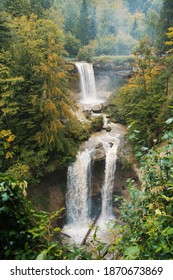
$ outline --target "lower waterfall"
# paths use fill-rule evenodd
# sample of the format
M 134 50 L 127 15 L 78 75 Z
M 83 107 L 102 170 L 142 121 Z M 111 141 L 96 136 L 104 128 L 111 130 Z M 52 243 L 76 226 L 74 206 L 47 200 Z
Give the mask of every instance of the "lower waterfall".
M 75 223 L 86 223 L 88 222 L 89 212 L 89 196 L 91 180 L 91 157 L 89 152 L 88 149 L 86 151 L 80 152 L 78 154 L 75 162 L 68 167 L 67 182 L 67 187 L 68 191 L 67 196 L 67 220 L 68 224 Z
M 103 130 L 91 136 L 89 140 L 81 147 L 81 151 L 79 151 L 75 162 L 71 164 L 68 168 L 67 181 L 67 198 L 66 202 L 67 210 L 67 222 L 64 228 L 64 232 L 71 236 L 74 242 L 80 244 L 82 240 L 87 232 L 89 226 L 92 222 L 92 216 L 91 210 L 94 202 L 90 200 L 91 196 L 92 188 L 92 165 L 94 164 L 92 161 L 92 156 L 96 151 L 99 144 L 101 144 L 105 153 L 105 164 L 104 179 L 103 184 L 99 187 L 102 189 L 101 208 L 101 215 L 99 208 L 97 214 L 100 214 L 97 225 L 98 225 L 101 233 L 98 235 L 102 237 L 102 232 L 107 230 L 105 224 L 111 219 L 115 218 L 113 214 L 112 208 L 113 196 L 113 192 L 115 185 L 115 177 L 117 154 L 117 149 L 120 142 L 119 137 L 121 136 L 117 131 L 116 124 L 109 124 L 112 128 L 111 132 L 107 132 Z
M 102 210 L 101 215 L 103 219 L 107 219 L 112 217 L 113 216 L 112 209 L 112 201 L 114 184 L 116 167 L 117 154 L 117 150 L 119 142 L 116 143 L 115 142 L 111 148 L 109 144 L 106 145 L 109 147 L 106 147 L 106 156 L 105 173 L 105 177 L 103 186 L 102 191 Z

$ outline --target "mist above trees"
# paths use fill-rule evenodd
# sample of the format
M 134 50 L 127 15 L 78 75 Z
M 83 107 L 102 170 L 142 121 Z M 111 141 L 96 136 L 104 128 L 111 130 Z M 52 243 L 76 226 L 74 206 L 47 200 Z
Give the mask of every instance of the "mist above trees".
M 38 1 L 34 0 L 23 0 L 21 1 L 3 0 L 0 7 L 1 8 L 14 16 L 28 15 L 32 13 L 36 14 L 40 18 L 47 18 L 51 19 L 63 30 L 65 42 L 65 48 L 70 56 L 77 56 L 86 59 L 92 55 L 96 56 L 101 55 L 127 55 L 131 54 L 138 43 L 138 41 L 147 35 L 150 36 L 152 42 L 159 47 L 162 52 L 164 48 L 162 45 L 163 40 L 165 40 L 165 34 L 171 21 L 171 10 L 173 5 L 171 1 L 157 0 L 113 0 L 109 1 L 105 0 L 76 0 L 72 1 L 68 0 L 42 0 Z
M 162 6 L 162 0 L 140 0 L 136 1 L 126 0 L 114 0 L 110 1 L 102 0 L 74 0 L 73 2 L 68 0 L 63 1 L 59 0 L 56 0 L 56 6 L 60 5 L 63 11 L 62 15 L 64 19 L 64 28 L 67 45 L 67 49 L 70 55 L 77 55 L 79 51 L 79 58 L 90 56 L 90 54 L 95 55 L 127 55 L 131 54 L 140 39 L 148 34 L 153 42 L 156 42 L 157 32 L 157 28 L 160 18 L 160 10 Z M 71 50 L 68 49 L 69 43 L 71 46 Z

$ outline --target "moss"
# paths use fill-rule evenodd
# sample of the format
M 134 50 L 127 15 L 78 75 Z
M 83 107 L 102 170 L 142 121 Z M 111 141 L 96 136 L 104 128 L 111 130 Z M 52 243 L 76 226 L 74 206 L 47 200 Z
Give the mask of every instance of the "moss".
M 93 117 L 91 121 L 91 126 L 90 131 L 92 132 L 96 132 L 102 130 L 103 126 L 103 116 L 95 116 L 97 117 Z

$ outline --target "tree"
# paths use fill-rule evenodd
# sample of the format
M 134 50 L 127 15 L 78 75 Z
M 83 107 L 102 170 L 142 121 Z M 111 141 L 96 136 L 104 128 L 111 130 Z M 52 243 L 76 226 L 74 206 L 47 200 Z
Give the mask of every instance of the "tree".
M 166 40 L 166 45 L 170 47 L 168 51 L 168 53 L 173 53 L 173 46 L 172 48 L 173 44 L 173 27 L 171 27 L 167 30 L 169 31 L 166 33 L 168 40 L 167 42 Z
M 18 112 L 19 107 L 17 101 L 17 92 L 20 88 L 23 81 L 23 77 L 15 76 L 11 70 L 10 65 L 12 61 L 12 57 L 9 51 L 2 50 L 0 56 L 0 156 L 1 154 L 0 168 L 1 172 L 5 172 L 10 165 L 14 157 L 17 148 L 14 141 L 16 137 L 12 128 L 10 125 L 10 120 L 15 117 Z
M 131 0 L 126 0 L 127 3 L 129 7 L 129 9 L 132 13 L 136 11 L 140 11 L 144 10 L 144 7 L 147 1 L 148 0 L 135 0 L 137 1 Z
M 135 39 L 137 36 L 137 29 L 138 25 L 137 20 L 135 17 L 134 21 L 131 32 L 131 34 Z
M 71 32 L 67 32 L 65 38 L 65 48 L 70 55 L 75 56 L 77 55 L 79 50 L 81 46 L 81 44 L 80 40 L 75 37 Z
M 143 260 L 147 259 L 158 260 L 167 260 L 172 259 L 173 255 L 172 249 L 173 243 L 173 219 L 172 215 L 173 207 L 172 201 L 173 187 L 172 181 L 173 177 L 172 163 L 173 165 L 172 153 L 173 143 L 172 139 L 173 135 L 173 130 L 165 134 L 162 139 L 162 145 L 156 146 L 141 157 L 140 164 L 143 176 L 142 181 L 142 190 L 137 189 L 133 180 L 129 180 L 129 186 L 131 198 L 131 202 L 125 203 L 127 202 L 122 203 L 121 212 L 121 217 L 125 224 L 120 230 L 120 238 L 118 241 L 118 246 L 114 247 L 118 256 L 122 253 L 121 258 L 126 259 L 132 259 Z
M 78 3 L 76 3 L 76 1 L 73 2 L 69 0 L 68 0 L 64 2 L 63 10 L 64 16 L 64 29 L 66 33 L 70 32 L 74 35 L 77 36 L 78 31 L 78 27 L 79 17 L 80 9 Z
M 54 2 L 54 0 L 30 0 L 31 13 L 35 13 L 39 18 L 45 17 L 45 14 L 46 10 L 50 9 Z
M 32 15 L 28 18 L 24 16 L 14 19 L 11 25 L 11 31 L 13 34 L 11 41 L 9 52 L 4 54 L 3 62 L 1 66 L 2 80 L 0 80 L 1 94 L 0 99 L 1 121 L 1 125 L 9 131 L 15 136 L 15 143 L 16 151 L 11 163 L 9 160 L 7 166 L 3 160 L 1 171 L 6 171 L 9 167 L 14 173 L 18 174 L 22 164 L 25 169 L 29 168 L 36 177 L 40 176 L 46 168 L 46 164 L 52 161 L 55 169 L 58 164 L 64 163 L 75 155 L 77 147 L 76 141 L 69 137 L 70 129 L 66 129 L 67 123 L 76 119 L 71 115 L 72 100 L 69 95 L 68 84 L 69 71 L 71 67 L 67 65 L 63 57 L 66 53 L 64 50 L 64 45 L 62 33 L 52 21 L 43 19 L 37 19 L 36 15 Z M 1 140 L 6 141 L 6 137 Z M 5 157 L 5 150 L 3 152 Z
M 95 6 L 91 4 L 91 1 L 87 2 L 86 0 L 83 0 L 82 3 L 80 11 L 79 23 L 78 30 L 78 37 L 81 41 L 83 45 L 87 45 L 88 44 L 90 40 L 94 39 L 96 35 L 96 18 L 95 14 L 96 14 Z
M 162 127 L 163 120 L 160 119 L 160 115 L 162 115 L 163 108 L 167 107 L 167 98 L 166 94 L 167 82 L 167 78 L 170 74 L 165 72 L 166 68 L 163 63 L 159 63 L 151 47 L 148 40 L 142 40 L 140 44 L 135 53 L 136 59 L 136 64 L 137 70 L 133 77 L 129 81 L 129 83 L 122 88 L 117 103 L 120 109 L 120 115 L 122 115 L 126 121 L 129 127 L 128 131 L 129 133 L 129 139 L 133 144 L 134 147 L 139 146 L 146 146 L 151 147 L 153 144 L 153 140 L 158 138 L 163 132 Z
M 152 9 L 148 11 L 146 19 L 147 27 L 147 35 L 148 33 L 151 38 L 154 45 L 155 44 L 156 45 L 158 29 L 159 24 L 160 20 L 160 16 L 158 12 Z
M 170 0 L 163 0 L 163 5 L 160 14 L 160 22 L 158 32 L 158 47 L 161 53 L 166 52 L 167 50 L 167 48 L 165 44 L 166 40 L 167 39 L 166 34 L 169 28 L 173 26 L 173 2 Z
M 0 43 L 1 41 L 0 47 L 0 51 L 1 49 L 5 49 L 5 50 L 9 47 L 9 43 L 11 35 L 10 33 L 10 29 L 8 25 L 10 21 L 10 17 L 7 13 L 3 12 L 0 11 Z
M 4 9 L 13 16 L 18 17 L 24 15 L 28 15 L 30 12 L 30 3 L 26 0 L 4 0 Z

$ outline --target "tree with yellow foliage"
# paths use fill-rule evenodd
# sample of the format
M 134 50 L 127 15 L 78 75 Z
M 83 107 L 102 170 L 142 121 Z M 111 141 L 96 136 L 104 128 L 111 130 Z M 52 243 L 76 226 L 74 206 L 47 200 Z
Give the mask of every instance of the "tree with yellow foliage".
M 73 105 L 73 100 L 69 94 L 68 86 L 69 72 L 71 68 L 66 62 L 64 58 L 65 53 L 64 46 L 63 35 L 61 31 L 51 20 L 39 19 L 33 13 L 29 18 L 25 16 L 19 18 L 15 17 L 9 25 L 12 36 L 9 51 L 4 54 L 4 61 L 1 68 L 2 76 L 6 70 L 6 75 L 0 81 L 2 92 L 0 96 L 1 128 L 9 130 L 15 135 L 15 144 L 17 147 L 15 158 L 13 160 L 13 167 L 20 168 L 19 162 L 23 164 L 33 172 L 34 176 L 39 176 L 47 170 L 51 171 L 59 165 L 66 162 L 75 155 L 77 147 L 76 139 L 71 138 L 67 124 L 74 121 L 76 122 L 75 117 L 72 117 L 71 109 Z M 15 173 L 15 168 L 13 168 L 13 173 Z M 80 131 L 82 128 L 79 123 Z M 17 169 L 15 174 L 19 173 Z M 52 168 L 52 161 L 54 163 Z
M 166 45 L 170 47 L 170 50 L 169 48 L 168 53 L 173 53 L 173 27 L 170 27 L 168 30 L 167 34 L 166 32 L 167 37 L 169 40 L 170 41 L 166 41 Z
M 164 63 L 159 62 L 159 58 L 155 55 L 154 51 L 150 45 L 148 39 L 143 39 L 140 43 L 139 47 L 135 50 L 135 60 L 136 62 L 135 67 L 136 71 L 133 76 L 125 86 L 121 90 L 116 102 L 119 109 L 119 113 L 124 119 L 128 126 L 129 136 L 130 140 L 133 144 L 138 143 L 139 146 L 145 146 L 152 147 L 154 139 L 157 139 L 163 130 L 163 125 L 164 119 L 165 109 L 167 105 L 167 79 L 170 74 L 166 70 Z

